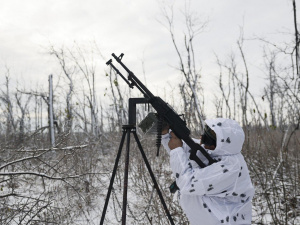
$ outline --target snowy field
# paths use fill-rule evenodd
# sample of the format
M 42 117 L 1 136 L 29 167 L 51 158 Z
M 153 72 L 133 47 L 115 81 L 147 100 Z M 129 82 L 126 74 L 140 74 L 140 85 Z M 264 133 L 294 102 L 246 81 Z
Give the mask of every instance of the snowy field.
M 0 193 L 1 197 L 0 220 L 2 225 L 29 224 L 74 224 L 78 225 L 89 224 L 99 224 L 118 147 L 120 134 L 115 136 L 107 135 L 99 140 L 92 140 L 82 139 L 78 145 L 59 146 L 53 150 L 24 148 L 15 150 L 2 148 L 1 152 L 0 177 L 1 186 Z M 252 151 L 250 156 L 246 148 L 244 154 L 248 162 L 252 180 L 256 189 L 256 194 L 253 200 L 253 224 L 299 224 L 300 220 L 299 177 L 298 177 L 299 160 L 290 158 L 289 164 L 284 162 L 277 170 L 278 160 L 274 152 L 268 152 Z M 129 169 L 127 224 L 168 224 L 168 220 L 145 165 L 134 141 L 132 139 Z M 189 224 L 180 207 L 168 189 L 173 180 L 170 172 L 168 157 L 163 150 L 158 158 L 154 145 L 155 141 L 153 137 L 140 136 L 142 144 L 164 197 L 167 205 L 176 224 Z M 124 158 L 123 155 L 120 160 L 109 202 L 104 224 L 120 224 L 122 217 Z M 297 151 L 292 153 L 298 155 Z M 268 160 L 264 157 L 268 155 Z

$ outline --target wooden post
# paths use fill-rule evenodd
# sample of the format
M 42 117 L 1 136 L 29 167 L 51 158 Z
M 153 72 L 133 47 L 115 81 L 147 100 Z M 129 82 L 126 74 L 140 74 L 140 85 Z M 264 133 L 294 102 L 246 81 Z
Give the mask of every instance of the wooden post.
M 54 127 L 53 114 L 53 86 L 52 75 L 53 74 L 49 75 L 49 100 L 48 104 L 49 108 L 49 124 L 50 140 L 51 146 L 54 147 L 55 145 Z

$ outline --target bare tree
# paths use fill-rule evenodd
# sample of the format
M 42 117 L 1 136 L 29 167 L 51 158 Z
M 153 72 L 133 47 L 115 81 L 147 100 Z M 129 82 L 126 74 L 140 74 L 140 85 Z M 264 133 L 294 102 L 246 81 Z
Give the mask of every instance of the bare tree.
M 271 125 L 274 127 L 278 126 L 277 125 L 275 111 L 276 104 L 275 99 L 276 101 L 276 95 L 278 87 L 275 69 L 274 67 L 276 63 L 276 53 L 270 53 L 270 57 L 269 59 L 266 52 L 266 59 L 269 60 L 265 63 L 268 65 L 266 65 L 269 71 L 268 77 L 269 85 L 266 86 L 264 90 L 265 94 L 263 97 L 264 100 L 265 95 L 269 103 L 269 107 L 271 118 Z
M 197 67 L 197 57 L 194 51 L 194 45 L 196 37 L 203 32 L 204 29 L 207 25 L 207 20 L 201 21 L 198 15 L 191 11 L 191 7 L 190 2 L 186 1 L 184 10 L 183 15 L 184 15 L 185 25 L 186 31 L 184 31 L 184 54 L 179 50 L 179 46 L 177 42 L 175 37 L 174 16 L 174 11 L 173 6 L 167 7 L 163 5 L 162 12 L 166 26 L 163 21 L 162 23 L 168 30 L 171 36 L 172 42 L 177 54 L 179 61 L 179 70 L 183 76 L 188 88 L 188 92 L 181 93 L 187 95 L 184 99 L 185 99 L 184 104 L 189 104 L 189 106 L 184 106 L 185 110 L 189 108 L 189 112 L 184 112 L 188 115 L 193 115 L 194 110 L 196 111 L 197 119 L 200 126 L 195 126 L 200 128 L 204 126 L 203 121 L 204 116 L 203 105 L 199 97 L 199 91 L 201 91 L 201 87 L 199 81 L 201 77 L 199 69 Z M 181 84 L 180 90 L 183 91 L 185 90 Z
M 26 100 L 24 105 L 22 105 L 22 97 L 19 92 L 16 92 L 15 95 L 16 101 L 18 106 L 21 113 L 18 123 L 19 123 L 19 143 L 22 143 L 24 141 L 25 127 L 25 114 L 28 113 L 28 105 L 30 100 L 32 96 L 29 96 Z
M 111 98 L 113 102 L 111 106 L 113 109 L 116 116 L 117 121 L 115 123 L 114 119 L 115 119 L 113 115 L 110 115 L 111 121 L 111 123 L 115 124 L 116 128 L 118 128 L 118 130 L 121 130 L 121 126 L 127 122 L 127 107 L 124 102 L 124 97 L 126 96 L 124 90 L 122 93 L 121 91 L 118 79 L 118 76 L 111 68 L 108 74 L 107 72 L 106 75 L 109 79 L 110 85 Z
M 69 85 L 69 89 L 67 93 L 66 99 L 65 118 L 65 132 L 70 132 L 72 128 L 73 122 L 73 112 L 72 101 L 72 97 L 74 90 L 73 75 L 75 72 L 76 67 L 72 65 L 70 66 L 69 67 L 66 61 L 67 59 L 66 53 L 64 48 L 57 50 L 52 46 L 50 48 L 50 54 L 55 56 L 57 59 L 59 63 L 64 74 L 69 82 L 68 87 Z
M 293 13 L 294 21 L 295 37 L 295 56 L 296 68 L 296 72 L 299 78 L 300 74 L 299 76 L 300 72 L 299 74 L 300 67 L 299 62 L 299 34 L 300 36 L 298 29 L 297 19 L 297 15 L 296 11 L 297 11 L 296 5 L 296 1 L 294 0 L 293 1 Z
M 91 133 L 94 135 L 98 136 L 100 131 L 99 132 L 98 117 L 98 109 L 96 99 L 95 80 L 96 68 L 92 58 L 88 63 L 87 61 L 83 51 L 82 48 L 81 49 L 77 43 L 76 45 L 76 52 L 69 50 L 69 55 L 70 53 L 71 58 L 78 68 L 81 73 L 82 73 L 87 84 L 88 91 L 88 95 L 85 95 L 88 101 L 88 107 L 90 110 L 90 115 Z
M 244 38 L 243 35 L 243 31 L 241 28 L 241 34 L 239 39 L 237 42 L 238 47 L 240 51 L 244 65 L 245 73 L 245 82 L 243 83 L 241 83 L 244 89 L 245 90 L 240 89 L 240 99 L 242 107 L 243 117 L 242 122 L 243 120 L 243 127 L 248 126 L 248 120 L 247 116 L 248 102 L 249 84 L 249 72 L 247 62 L 244 54 L 243 47 Z
M 16 130 L 16 126 L 14 118 L 13 110 L 13 106 L 11 98 L 10 87 L 10 76 L 9 74 L 10 72 L 8 68 L 6 68 L 5 81 L 5 90 L 1 90 L 2 95 L 0 96 L 0 100 L 4 103 L 5 109 L 4 109 L 6 121 L 6 135 L 8 136 L 15 132 Z

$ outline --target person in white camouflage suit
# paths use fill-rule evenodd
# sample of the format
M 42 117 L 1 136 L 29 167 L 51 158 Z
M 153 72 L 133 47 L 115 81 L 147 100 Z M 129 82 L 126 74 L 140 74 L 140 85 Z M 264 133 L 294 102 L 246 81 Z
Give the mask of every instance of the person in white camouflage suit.
M 244 132 L 237 122 L 230 119 L 218 118 L 205 121 L 206 125 L 201 140 L 194 139 L 194 141 L 199 143 L 217 162 L 202 168 L 198 166 L 195 162 L 189 159 L 189 152 L 190 148 L 182 140 L 178 139 L 172 131 L 167 128 L 162 133 L 162 143 L 164 147 L 168 152 L 170 156 L 170 163 L 173 174 L 176 179 L 176 183 L 179 189 L 178 194 L 179 202 L 191 225 L 221 225 L 225 224 L 240 225 L 247 225 L 251 224 L 252 214 L 252 200 L 254 193 L 254 188 L 251 181 L 246 163 L 241 153 L 242 146 L 245 138 Z M 196 155 L 207 165 L 208 161 L 201 154 L 199 150 Z

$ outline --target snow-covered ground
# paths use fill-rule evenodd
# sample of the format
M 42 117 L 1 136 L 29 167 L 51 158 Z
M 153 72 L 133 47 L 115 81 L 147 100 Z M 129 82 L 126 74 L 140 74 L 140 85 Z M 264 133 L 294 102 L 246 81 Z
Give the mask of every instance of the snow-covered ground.
M 81 148 L 72 147 L 56 149 L 54 154 L 47 150 L 41 155 L 42 149 L 34 153 L 29 151 L 11 155 L 6 151 L 2 151 L 2 160 L 0 166 L 0 224 L 6 225 L 23 224 L 65 224 L 80 225 L 89 224 L 93 225 L 99 224 L 101 218 L 111 176 L 116 157 L 119 140 L 106 140 L 106 143 L 90 143 Z M 263 165 L 256 152 L 252 152 L 253 158 L 250 158 L 246 151 L 245 155 L 248 161 L 252 179 L 256 189 L 256 194 L 253 200 L 253 224 L 288 224 L 293 225 L 300 224 L 300 215 L 299 182 L 296 177 L 297 173 L 298 159 L 291 160 L 290 165 L 284 164 L 272 180 L 277 163 L 276 158 L 269 157 L 269 161 Z M 131 141 L 128 188 L 128 201 L 126 218 L 127 224 L 137 225 L 142 224 L 159 224 L 164 225 L 169 223 L 160 200 L 142 158 L 134 141 Z M 173 197 L 168 188 L 173 181 L 169 165 L 168 156 L 163 150 L 157 158 L 154 138 L 142 138 L 141 141 L 154 174 L 162 192 L 175 224 L 189 224 L 177 201 L 173 201 Z M 121 223 L 122 216 L 124 163 L 124 156 L 121 156 L 107 210 L 104 224 L 112 225 Z M 9 162 L 17 162 L 5 166 Z

